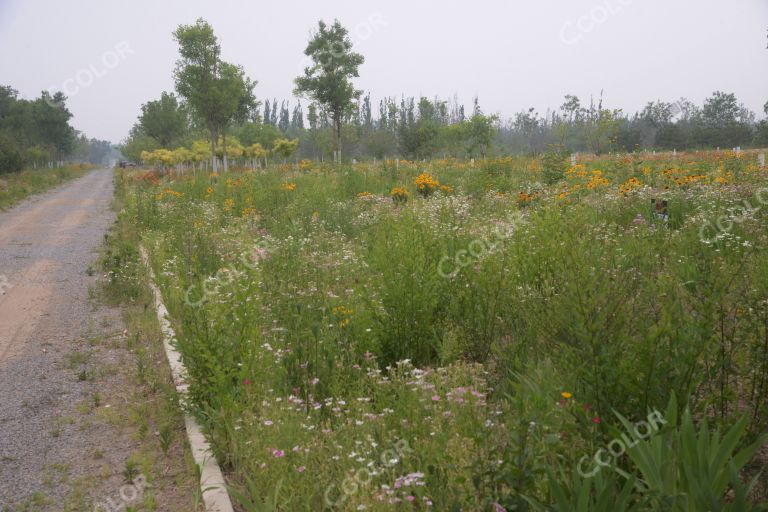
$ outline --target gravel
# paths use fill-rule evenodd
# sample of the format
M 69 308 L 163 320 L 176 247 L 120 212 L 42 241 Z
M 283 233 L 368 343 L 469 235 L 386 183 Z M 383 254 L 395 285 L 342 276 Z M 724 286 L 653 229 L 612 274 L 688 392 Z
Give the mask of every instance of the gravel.
M 115 477 L 135 443 L 129 434 L 118 432 L 104 421 L 94 421 L 94 416 L 110 404 L 98 404 L 97 393 L 122 385 L 120 372 L 103 372 L 105 368 L 118 368 L 125 359 L 125 351 L 106 347 L 103 341 L 123 336 L 119 310 L 96 305 L 89 298 L 89 289 L 95 285 L 94 269 L 98 250 L 115 215 L 109 208 L 113 192 L 112 170 L 97 170 L 49 192 L 29 199 L 9 211 L 0 214 L 0 511 L 33 510 L 70 510 L 73 490 L 78 482 L 91 481 L 91 492 L 107 492 L 103 485 L 118 485 Z

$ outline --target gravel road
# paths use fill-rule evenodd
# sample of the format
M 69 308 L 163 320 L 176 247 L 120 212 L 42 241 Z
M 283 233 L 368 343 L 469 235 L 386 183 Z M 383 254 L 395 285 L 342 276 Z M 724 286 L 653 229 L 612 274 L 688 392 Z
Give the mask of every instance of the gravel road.
M 115 215 L 109 208 L 113 192 L 112 170 L 96 170 L 57 189 L 29 199 L 9 211 L 0 214 L 0 511 L 35 510 L 74 510 L 77 506 L 71 501 L 74 488 L 91 480 L 90 493 L 118 471 L 134 441 L 93 418 L 108 404 L 98 404 L 98 393 L 120 384 L 120 371 L 104 372 L 104 368 L 118 368 L 126 354 L 120 351 L 96 347 L 96 340 L 119 339 L 123 334 L 119 311 L 97 305 L 90 298 L 89 289 L 95 285 L 94 269 L 98 250 Z

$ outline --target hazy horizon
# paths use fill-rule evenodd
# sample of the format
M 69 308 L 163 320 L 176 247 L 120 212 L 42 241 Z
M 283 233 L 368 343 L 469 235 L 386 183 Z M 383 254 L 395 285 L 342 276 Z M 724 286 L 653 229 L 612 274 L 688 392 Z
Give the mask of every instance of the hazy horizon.
M 748 0 L 723 8 L 722 2 L 685 0 L 671 5 L 660 0 L 641 2 L 629 0 L 557 0 L 546 5 L 530 2 L 507 4 L 479 2 L 470 9 L 457 1 L 420 3 L 339 1 L 323 3 L 287 2 L 260 6 L 241 2 L 97 2 L 93 0 L 68 3 L 45 1 L 32 4 L 14 0 L 0 0 L 0 84 L 13 86 L 25 98 L 37 97 L 42 90 L 66 89 L 73 126 L 90 137 L 119 143 L 126 137 L 139 112 L 140 105 L 174 89 L 172 73 L 178 53 L 171 34 L 176 27 L 202 17 L 210 22 L 221 42 L 223 59 L 243 66 L 248 76 L 257 81 L 256 98 L 292 99 L 293 82 L 304 62 L 303 50 L 319 19 L 339 19 L 350 31 L 356 50 L 366 57 L 355 85 L 378 99 L 385 96 L 457 97 L 467 106 L 477 94 L 484 111 L 507 118 L 531 106 L 541 112 L 560 107 L 566 94 L 576 94 L 584 102 L 603 91 L 606 105 L 633 114 L 653 99 L 672 101 L 684 96 L 698 105 L 716 89 L 732 93 L 761 118 L 763 105 L 768 99 L 768 51 L 766 47 L 768 4 L 759 0 Z

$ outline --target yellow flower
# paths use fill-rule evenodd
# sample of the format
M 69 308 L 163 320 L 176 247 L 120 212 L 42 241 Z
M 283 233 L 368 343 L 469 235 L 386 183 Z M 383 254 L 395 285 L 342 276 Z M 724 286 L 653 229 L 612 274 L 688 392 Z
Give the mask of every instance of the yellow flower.
M 281 186 L 282 189 L 286 191 L 294 191 L 296 187 L 296 184 L 294 183 L 290 183 L 286 182 L 288 183 L 283 183 Z
M 440 184 L 433 176 L 427 173 L 421 173 L 414 182 L 420 194 L 425 197 L 429 196 Z
M 358 193 L 357 196 L 359 198 L 367 198 L 372 196 L 372 193 L 365 191 Z
M 396 187 L 391 190 L 390 195 L 394 202 L 398 203 L 403 202 L 403 203 L 407 201 L 409 193 L 404 187 Z
M 336 315 L 342 316 L 347 315 L 347 316 L 353 314 L 354 310 L 344 307 L 346 306 L 337 306 L 333 308 L 332 309 L 332 313 Z
M 161 200 L 163 199 L 167 196 L 176 197 L 180 197 L 184 194 L 182 193 L 168 188 L 164 190 L 159 194 L 155 196 L 157 200 Z
M 564 399 L 569 399 L 573 396 L 572 393 L 568 392 L 562 392 L 561 395 Z
M 249 207 L 242 210 L 241 215 L 244 218 L 251 216 L 252 216 L 256 217 L 258 213 L 255 207 Z
M 624 183 L 619 187 L 619 194 L 625 195 L 637 188 L 641 187 L 642 183 L 635 177 L 632 177 Z
M 587 188 L 591 190 L 598 187 L 606 185 L 609 183 L 607 179 L 603 178 L 597 173 L 587 184 Z M 595 171 L 598 172 L 600 171 Z

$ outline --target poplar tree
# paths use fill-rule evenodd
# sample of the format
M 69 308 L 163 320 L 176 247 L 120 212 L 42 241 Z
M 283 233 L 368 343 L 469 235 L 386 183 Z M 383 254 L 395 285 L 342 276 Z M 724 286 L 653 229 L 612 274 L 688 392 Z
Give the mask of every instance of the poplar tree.
M 318 30 L 309 41 L 304 53 L 312 59 L 312 64 L 305 68 L 303 76 L 295 78 L 295 94 L 306 96 L 317 103 L 331 115 L 333 126 L 333 147 L 335 159 L 338 163 L 341 159 L 340 145 L 342 124 L 345 117 L 352 112 L 353 101 L 360 97 L 361 91 L 354 89 L 351 79 L 359 76 L 358 69 L 365 57 L 352 51 L 352 44 L 348 36 L 348 32 L 337 19 L 330 27 L 322 19 L 318 24 Z

